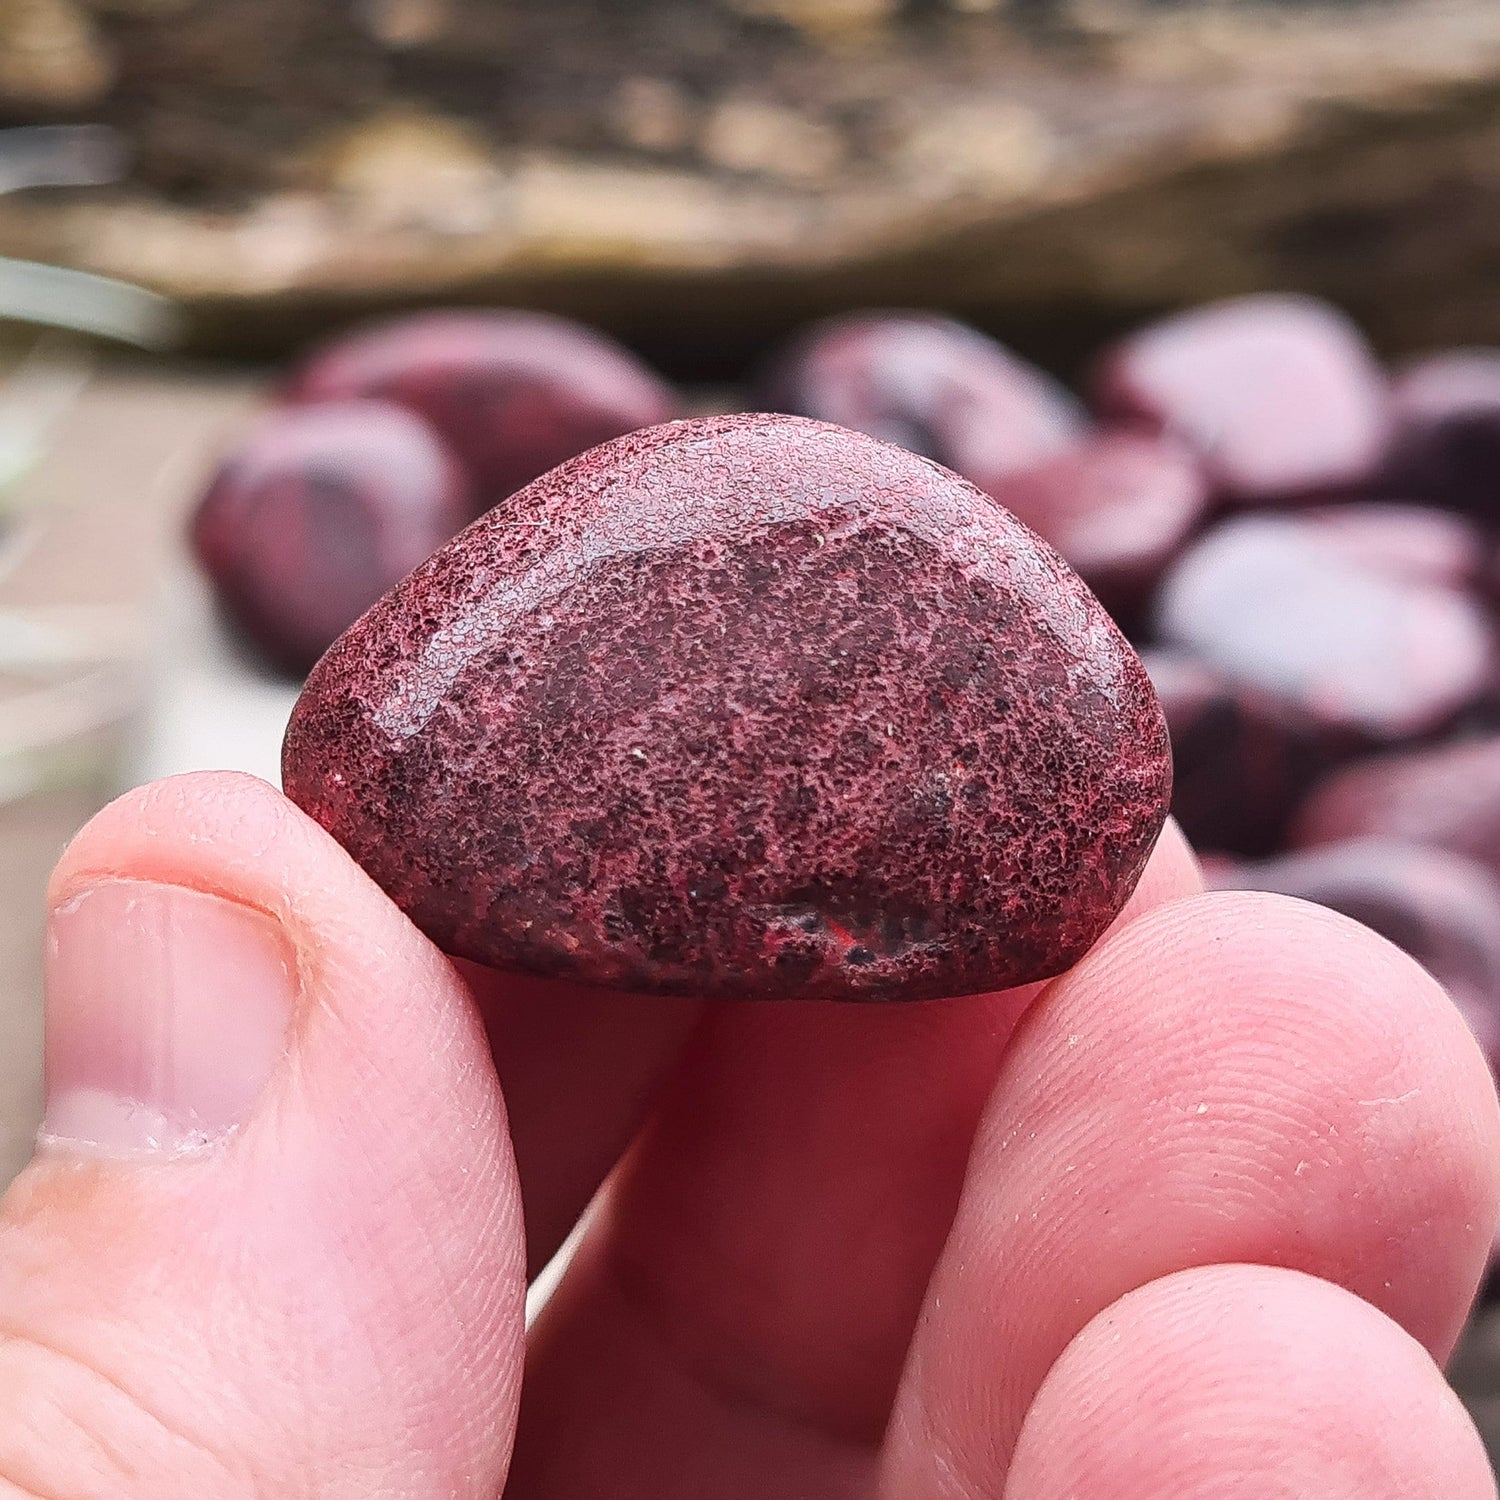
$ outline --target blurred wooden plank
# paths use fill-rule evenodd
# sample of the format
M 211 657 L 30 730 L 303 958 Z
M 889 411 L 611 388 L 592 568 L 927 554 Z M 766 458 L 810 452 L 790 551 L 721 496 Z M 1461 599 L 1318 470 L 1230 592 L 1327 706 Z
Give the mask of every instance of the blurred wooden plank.
M 186 304 L 200 348 L 270 351 L 301 344 L 334 321 L 419 300 L 522 302 L 596 319 L 684 376 L 736 375 L 765 342 L 809 315 L 861 303 L 938 304 L 975 319 L 1051 363 L 1075 361 L 1108 330 L 1162 305 L 1270 287 L 1334 296 L 1389 349 L 1500 339 L 1493 270 L 1500 247 L 1500 6 L 1493 0 L 630 0 L 367 0 L 199 0 L 187 6 L 46 1 L 47 10 L 79 19 L 65 114 L 116 125 L 135 149 L 131 179 L 118 187 L 10 195 L 0 207 L 0 251 L 154 286 Z M 0 85 L 24 109 L 27 62 L 58 87 L 60 56 L 21 51 Z

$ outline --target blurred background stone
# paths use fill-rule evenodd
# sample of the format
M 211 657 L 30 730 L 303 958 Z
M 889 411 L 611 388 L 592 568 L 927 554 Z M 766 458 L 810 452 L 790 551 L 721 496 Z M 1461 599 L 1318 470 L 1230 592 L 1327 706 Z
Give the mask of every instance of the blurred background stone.
M 1322 293 L 1352 312 L 1383 352 L 1500 338 L 1500 302 L 1489 289 L 1500 237 L 1500 15 L 1492 0 L 637 0 L 359 0 L 0 0 L 0 122 L 92 118 L 118 126 L 137 152 L 131 181 L 106 197 L 52 192 L 10 200 L 0 212 L 0 250 L 139 280 L 189 302 L 198 347 L 276 353 L 360 312 L 425 299 L 510 301 L 591 317 L 680 375 L 721 377 L 807 317 L 858 305 L 940 305 L 1003 335 L 1052 367 L 1068 371 L 1106 333 L 1158 310 L 1258 288 Z

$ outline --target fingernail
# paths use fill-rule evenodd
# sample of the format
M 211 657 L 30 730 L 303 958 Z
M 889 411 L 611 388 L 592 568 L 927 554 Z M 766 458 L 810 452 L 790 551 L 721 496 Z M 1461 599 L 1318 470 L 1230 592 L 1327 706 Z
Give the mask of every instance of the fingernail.
M 151 882 L 115 879 L 89 886 L 50 913 L 46 949 L 46 1106 L 40 1142 L 109 1154 L 170 1153 L 205 1147 L 234 1131 L 247 1118 L 286 1050 L 296 997 L 296 964 L 281 926 L 260 911 L 208 894 Z

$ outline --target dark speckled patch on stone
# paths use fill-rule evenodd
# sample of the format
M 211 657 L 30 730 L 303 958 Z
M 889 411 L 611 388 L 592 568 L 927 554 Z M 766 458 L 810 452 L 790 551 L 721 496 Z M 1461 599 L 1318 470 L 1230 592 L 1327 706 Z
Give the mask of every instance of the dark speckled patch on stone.
M 470 527 L 372 609 L 319 663 L 291 720 L 284 755 L 285 787 L 443 948 L 481 962 L 629 990 L 727 997 L 924 998 L 986 991 L 1059 973 L 1088 950 L 1129 896 L 1165 816 L 1171 769 L 1164 720 L 1140 663 L 1093 597 L 1043 543 L 974 487 L 933 463 L 844 430 L 793 418 L 748 415 L 670 424 L 615 441 L 557 469 Z

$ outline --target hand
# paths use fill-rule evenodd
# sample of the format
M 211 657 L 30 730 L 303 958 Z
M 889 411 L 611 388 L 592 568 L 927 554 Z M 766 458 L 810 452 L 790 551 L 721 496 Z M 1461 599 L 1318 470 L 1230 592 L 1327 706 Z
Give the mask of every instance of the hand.
M 1193 859 L 1170 828 L 1129 910 L 1083 964 L 1044 990 L 914 1006 L 722 1005 L 619 999 L 469 971 L 465 982 L 319 829 L 261 782 L 207 774 L 136 791 L 97 817 L 62 858 L 51 892 L 47 1132 L 36 1160 L 0 1205 L 0 1498 L 225 1500 L 229 1497 L 496 1497 L 509 1470 L 508 1500 L 1112 1500 L 1292 1496 L 1475 1500 L 1495 1493 L 1476 1434 L 1439 1373 L 1471 1302 L 1500 1204 L 1500 1112 L 1481 1056 L 1438 986 L 1384 941 L 1325 911 L 1262 894 L 1200 894 Z M 531 1336 L 522 1390 L 525 1265 L 544 1262 L 628 1145 L 568 1274 Z

